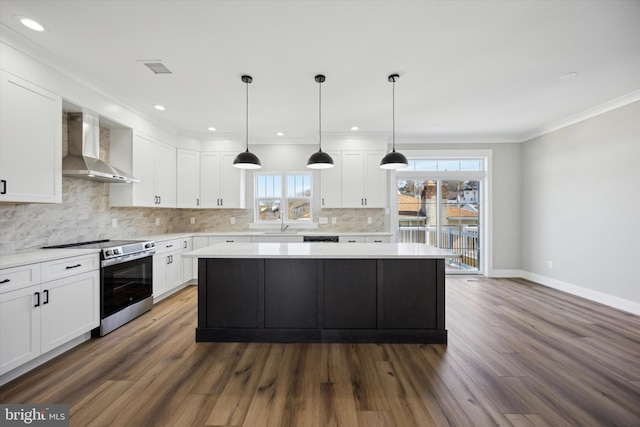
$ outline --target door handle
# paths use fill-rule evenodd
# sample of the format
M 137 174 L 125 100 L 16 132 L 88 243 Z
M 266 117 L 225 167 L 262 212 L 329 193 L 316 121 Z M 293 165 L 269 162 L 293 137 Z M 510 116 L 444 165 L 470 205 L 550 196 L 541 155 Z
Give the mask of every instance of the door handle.
M 48 304 L 49 302 L 49 290 L 44 290 L 44 294 L 45 300 L 44 299 L 43 305 Z

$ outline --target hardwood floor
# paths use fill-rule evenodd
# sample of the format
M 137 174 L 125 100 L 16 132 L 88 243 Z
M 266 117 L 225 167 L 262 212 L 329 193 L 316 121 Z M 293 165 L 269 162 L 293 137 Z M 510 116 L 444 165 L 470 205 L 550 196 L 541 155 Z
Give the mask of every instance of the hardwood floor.
M 448 277 L 446 315 L 449 346 L 404 344 L 286 344 L 198 343 L 194 341 L 196 321 L 196 287 L 190 287 L 155 306 L 152 311 L 100 339 L 91 340 L 0 388 L 0 403 L 68 403 L 71 407 L 71 426 L 349 426 L 568 426 L 640 426 L 640 317 L 628 314 L 522 280 Z

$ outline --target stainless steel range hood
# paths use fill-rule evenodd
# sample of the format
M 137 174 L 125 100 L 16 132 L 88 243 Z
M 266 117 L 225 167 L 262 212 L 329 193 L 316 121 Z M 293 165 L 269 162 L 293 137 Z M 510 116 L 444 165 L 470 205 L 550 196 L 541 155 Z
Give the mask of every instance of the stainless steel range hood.
M 96 113 L 85 110 L 81 113 L 68 113 L 68 155 L 62 161 L 63 176 L 87 179 L 96 181 L 112 183 L 139 183 L 139 180 L 99 159 L 99 119 Z

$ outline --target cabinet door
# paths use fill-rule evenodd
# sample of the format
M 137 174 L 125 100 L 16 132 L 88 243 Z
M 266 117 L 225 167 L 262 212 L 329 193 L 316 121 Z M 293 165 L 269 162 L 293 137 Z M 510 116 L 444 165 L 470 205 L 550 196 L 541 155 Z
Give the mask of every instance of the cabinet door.
M 383 208 L 387 206 L 387 179 L 388 171 L 379 167 L 380 161 L 384 155 L 384 152 L 365 152 L 365 171 L 364 190 L 365 206 L 373 208 Z
M 155 255 L 153 258 L 153 293 L 154 299 L 156 299 L 167 291 L 167 266 L 169 262 L 169 258 L 165 253 L 160 255 Z
M 164 207 L 176 207 L 176 175 L 175 171 L 176 165 L 176 148 L 163 143 L 154 142 L 154 169 L 156 194 L 159 198 L 159 206 Z
M 194 272 L 193 266 L 194 266 L 192 258 L 182 258 L 182 267 L 183 277 L 182 282 L 185 283 L 191 281 L 193 278 L 193 270 Z M 192 238 L 184 238 L 183 241 L 183 252 L 187 252 L 193 250 L 193 243 Z
M 322 208 L 337 208 L 341 207 L 342 192 L 341 177 L 341 160 L 339 152 L 329 152 L 334 161 L 334 167 L 329 169 L 324 169 L 320 171 L 321 183 L 321 198 L 320 203 Z
M 42 297 L 39 284 L 17 290 L 0 294 L 0 336 L 2 340 L 0 347 L 0 375 L 5 373 L 40 355 L 40 318 L 41 310 L 35 306 L 38 299 L 37 292 L 42 304 Z
M 182 250 L 179 251 L 175 251 L 168 255 L 169 259 L 167 266 L 167 291 L 175 288 L 183 284 L 182 265 Z
M 221 184 L 220 179 L 221 175 L 220 168 L 220 153 L 216 152 L 202 152 L 200 155 L 201 172 L 200 177 L 201 201 L 201 207 L 206 208 L 220 208 L 220 203 Z
M 176 204 L 178 208 L 195 208 L 199 207 L 200 195 L 200 157 L 199 152 L 188 150 L 178 149 L 176 152 Z
M 133 206 L 157 206 L 156 200 L 154 169 L 154 142 L 140 135 L 134 133 L 132 148 L 132 170 L 133 176 L 140 180 L 140 183 L 130 184 L 117 184 L 120 185 L 131 185 L 133 194 L 132 200 Z
M 81 274 L 41 284 L 42 294 L 41 316 L 42 321 L 41 332 L 42 354 L 63 344 L 99 326 L 100 314 L 99 302 L 100 282 L 100 272 L 96 270 L 91 272 Z
M 222 153 L 220 166 L 221 174 L 221 186 L 220 190 L 221 207 L 226 208 L 245 208 L 245 178 L 246 172 L 241 169 L 233 167 L 233 161 L 238 153 Z
M 0 144 L 0 201 L 11 202 L 40 202 L 61 203 L 62 175 L 61 167 L 62 149 L 62 105 L 60 97 L 3 71 L 0 75 Z
M 346 208 L 359 207 L 364 207 L 364 167 L 363 152 L 357 151 L 344 151 L 341 156 L 342 170 L 342 207 Z
M 209 237 L 203 236 L 194 236 L 193 239 L 193 248 L 194 250 L 206 247 L 210 245 L 209 241 Z M 198 258 L 194 258 L 192 261 L 193 265 L 193 276 L 192 274 L 193 279 L 198 279 Z

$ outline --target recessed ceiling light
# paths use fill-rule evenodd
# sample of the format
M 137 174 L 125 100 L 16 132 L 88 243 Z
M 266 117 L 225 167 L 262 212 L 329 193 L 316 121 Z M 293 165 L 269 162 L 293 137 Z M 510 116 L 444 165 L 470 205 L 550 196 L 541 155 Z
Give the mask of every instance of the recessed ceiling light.
M 160 104 L 156 105 L 155 104 L 154 108 L 160 111 L 165 111 L 166 108 L 162 105 L 158 105 Z
M 578 72 L 570 72 L 561 76 L 560 78 L 565 80 L 567 79 L 571 79 L 577 77 Z
M 352 132 L 353 131 L 355 131 L 359 130 L 359 127 L 358 126 L 355 126 L 351 127 Z
M 277 132 L 276 136 L 277 135 L 278 136 L 282 136 L 285 134 L 282 132 Z
M 208 130 L 211 131 L 216 131 L 216 128 L 214 127 L 208 127 Z
M 30 18 L 25 17 L 21 17 L 20 20 L 21 23 L 28 28 L 32 29 L 32 30 L 40 32 L 44 31 L 44 27 L 38 22 Z

